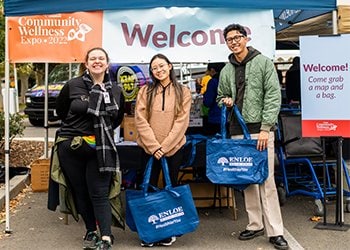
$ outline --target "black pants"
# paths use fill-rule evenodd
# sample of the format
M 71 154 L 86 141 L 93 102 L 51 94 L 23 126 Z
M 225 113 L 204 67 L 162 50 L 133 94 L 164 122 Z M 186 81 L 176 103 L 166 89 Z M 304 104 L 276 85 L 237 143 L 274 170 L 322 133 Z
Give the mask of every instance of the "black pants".
M 98 225 L 100 230 L 101 236 L 107 236 L 111 235 L 111 224 L 112 218 L 111 209 L 108 198 L 112 175 L 111 172 L 100 173 L 98 169 L 96 150 L 83 141 L 82 145 L 76 149 L 70 148 L 71 140 L 62 141 L 58 146 L 58 153 L 60 166 L 66 178 L 67 183 L 71 189 L 74 197 L 77 210 L 83 219 L 87 231 L 95 231 L 97 227 L 96 222 Z
M 178 178 L 179 168 L 181 165 L 183 161 L 183 147 L 182 147 L 173 155 L 166 158 L 168 165 L 170 178 L 172 186 L 177 186 L 178 182 Z M 161 162 L 161 161 L 154 159 L 151 175 L 150 182 L 151 185 L 157 187 L 161 169 L 162 169 Z M 148 155 L 147 155 L 147 160 L 152 156 Z M 165 185 L 164 180 L 165 182 L 164 175 L 163 177 L 163 184 Z

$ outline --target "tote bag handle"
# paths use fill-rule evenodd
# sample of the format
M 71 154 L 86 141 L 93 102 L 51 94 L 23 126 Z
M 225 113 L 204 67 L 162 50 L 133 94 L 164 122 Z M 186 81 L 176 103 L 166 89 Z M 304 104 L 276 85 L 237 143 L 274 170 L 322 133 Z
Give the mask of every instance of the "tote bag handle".
M 244 137 L 246 139 L 251 139 L 251 137 L 249 131 L 243 118 L 239 110 L 237 105 L 234 105 L 234 111 L 238 121 L 243 131 Z M 227 109 L 225 105 L 222 105 L 222 107 L 221 112 L 222 110 L 221 117 L 221 134 L 223 139 L 226 138 L 227 134 L 226 127 L 226 117 L 227 113 L 226 111 Z
M 145 196 L 148 194 L 148 190 L 150 186 L 150 180 L 154 159 L 153 155 L 148 161 L 147 163 L 142 186 L 143 187 L 143 191 Z M 166 160 L 164 156 L 160 159 L 161 163 L 163 172 L 163 174 L 165 181 L 165 189 L 167 190 L 171 189 L 172 186 L 169 173 L 168 165 Z

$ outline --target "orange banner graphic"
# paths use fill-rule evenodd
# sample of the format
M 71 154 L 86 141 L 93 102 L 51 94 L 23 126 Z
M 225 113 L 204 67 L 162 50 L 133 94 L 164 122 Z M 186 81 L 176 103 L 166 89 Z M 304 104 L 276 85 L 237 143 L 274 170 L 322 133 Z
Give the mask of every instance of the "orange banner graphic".
M 9 56 L 10 62 L 55 62 L 59 63 L 78 62 L 83 62 L 86 51 L 93 47 L 102 47 L 102 33 L 103 11 L 96 12 L 80 12 L 59 14 L 13 17 L 8 17 L 9 37 Z

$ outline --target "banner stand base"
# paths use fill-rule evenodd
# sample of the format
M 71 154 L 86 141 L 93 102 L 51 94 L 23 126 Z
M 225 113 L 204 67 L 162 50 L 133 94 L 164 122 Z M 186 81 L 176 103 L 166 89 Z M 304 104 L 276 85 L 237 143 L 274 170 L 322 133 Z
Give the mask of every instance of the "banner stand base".
M 314 228 L 317 229 L 331 230 L 342 231 L 347 231 L 350 227 L 350 225 L 344 223 L 344 215 L 343 192 L 343 166 L 342 149 L 342 145 L 343 137 L 336 137 L 337 141 L 337 152 L 336 180 L 341 180 L 336 183 L 336 203 L 335 216 L 336 220 L 334 224 L 330 223 L 327 223 L 326 202 L 323 202 L 324 208 L 324 214 L 323 218 L 324 218 L 323 222 L 318 223 Z M 327 188 L 326 177 L 326 163 L 325 165 L 326 157 L 325 137 L 322 137 L 323 158 L 323 177 L 324 201 L 328 200 L 327 199 L 327 193 L 326 186 Z
M 313 228 L 323 230 L 328 230 L 343 231 L 347 231 L 350 227 L 350 225 L 346 224 L 338 225 L 339 224 L 325 223 L 321 222 L 323 223 L 319 223 Z

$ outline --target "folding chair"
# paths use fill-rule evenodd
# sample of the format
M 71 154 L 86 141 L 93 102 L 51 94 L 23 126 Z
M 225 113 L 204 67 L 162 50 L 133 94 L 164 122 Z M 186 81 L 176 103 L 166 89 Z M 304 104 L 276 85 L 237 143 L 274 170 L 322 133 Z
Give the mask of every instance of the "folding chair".
M 276 133 L 276 151 L 279 163 L 279 171 L 276 175 L 276 182 L 280 184 L 277 187 L 281 205 L 286 201 L 286 196 L 299 195 L 305 195 L 315 198 L 315 215 L 322 215 L 324 207 L 322 202 L 325 196 L 335 196 L 336 192 L 336 182 L 334 172 L 337 162 L 335 157 L 326 157 L 324 160 L 324 150 L 327 156 L 327 151 L 325 145 L 322 145 L 320 138 L 303 138 L 301 134 L 301 114 L 295 110 L 283 110 L 279 116 L 279 122 Z M 342 160 L 342 165 L 344 172 L 344 178 L 348 187 L 350 188 L 350 183 L 349 174 L 344 160 Z M 344 190 L 344 195 L 349 196 L 349 192 Z M 348 204 L 345 209 L 350 209 Z

